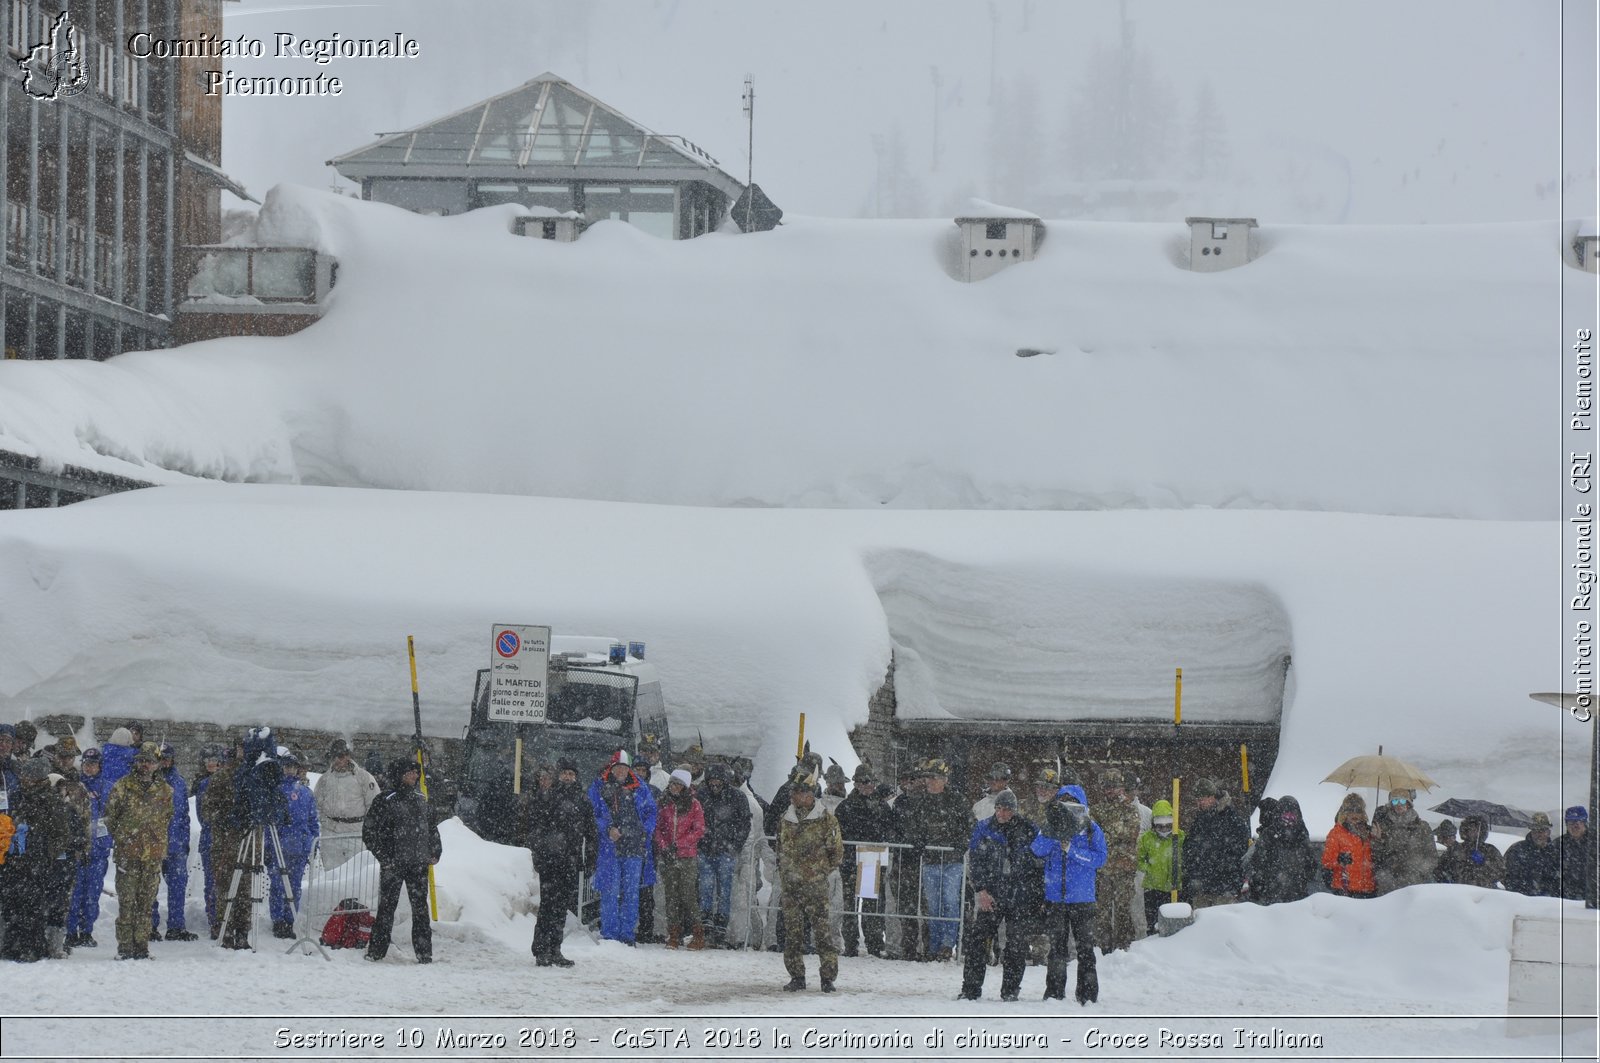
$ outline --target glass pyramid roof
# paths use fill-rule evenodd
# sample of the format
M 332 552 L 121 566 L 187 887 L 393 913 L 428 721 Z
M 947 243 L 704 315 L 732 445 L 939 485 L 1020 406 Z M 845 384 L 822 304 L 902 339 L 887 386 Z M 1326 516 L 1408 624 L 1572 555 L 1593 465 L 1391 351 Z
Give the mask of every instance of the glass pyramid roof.
M 717 161 L 683 138 L 657 135 L 554 75 L 547 73 L 513 90 L 411 130 L 389 134 L 373 144 L 334 158 L 330 163 L 347 177 L 398 174 L 402 168 L 426 169 L 429 176 L 443 176 L 440 171 L 458 170 L 463 176 L 488 170 L 558 168 L 562 171 L 607 168 L 611 180 L 620 167 L 665 179 L 695 176 L 737 195 L 744 186 L 718 168 Z

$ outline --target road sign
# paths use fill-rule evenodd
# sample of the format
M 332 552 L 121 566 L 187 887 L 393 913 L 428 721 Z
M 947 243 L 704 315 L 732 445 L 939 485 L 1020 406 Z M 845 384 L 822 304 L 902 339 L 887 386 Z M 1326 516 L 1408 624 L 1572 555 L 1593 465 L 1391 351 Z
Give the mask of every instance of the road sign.
M 545 719 L 548 688 L 550 630 L 547 626 L 509 625 L 503 624 L 492 628 L 491 670 L 488 713 L 489 720 L 542 723 Z

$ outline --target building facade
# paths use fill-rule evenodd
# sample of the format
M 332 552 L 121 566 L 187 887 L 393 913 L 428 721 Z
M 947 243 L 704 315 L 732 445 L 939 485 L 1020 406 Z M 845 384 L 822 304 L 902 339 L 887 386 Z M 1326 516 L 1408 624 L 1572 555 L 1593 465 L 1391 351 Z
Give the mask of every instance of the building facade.
M 176 265 L 181 245 L 214 243 L 220 236 L 220 190 L 244 193 L 221 172 L 221 98 L 203 94 L 204 72 L 221 66 L 218 58 L 143 61 L 130 54 L 125 42 L 143 29 L 162 39 L 223 33 L 220 0 L 0 0 L 0 37 L 7 43 L 0 90 L 0 217 L 4 224 L 4 259 L 0 266 L 0 348 L 8 359 L 106 358 L 125 351 L 166 345 L 176 294 L 183 286 Z M 60 46 L 52 56 L 38 50 L 52 43 L 69 48 L 80 82 L 64 80 L 53 98 L 27 82 L 23 62 L 62 63 Z

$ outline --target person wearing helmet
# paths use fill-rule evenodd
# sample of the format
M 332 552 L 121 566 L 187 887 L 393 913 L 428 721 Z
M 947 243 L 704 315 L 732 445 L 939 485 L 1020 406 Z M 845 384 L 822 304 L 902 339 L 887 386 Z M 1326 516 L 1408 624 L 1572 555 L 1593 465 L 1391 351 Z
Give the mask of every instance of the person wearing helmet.
M 298 755 L 290 753 L 279 757 L 283 772 L 281 787 L 288 812 L 287 821 L 278 831 L 279 843 L 277 849 L 269 842 L 266 848 L 266 858 L 269 871 L 269 902 L 275 938 L 294 939 L 294 915 L 299 908 L 306 865 L 320 833 L 320 822 L 314 795 L 305 784 L 305 766 Z M 282 873 L 279 872 L 278 847 L 282 852 Z M 288 882 L 286 894 L 285 876 Z
M 1107 860 L 1104 834 L 1090 816 L 1083 787 L 1071 783 L 1062 787 L 1046 812 L 1046 820 L 1032 844 L 1032 853 L 1044 860 L 1044 921 L 1049 930 L 1051 941 L 1043 1000 L 1064 1000 L 1070 943 L 1077 960 L 1076 1000 L 1082 1005 L 1098 1000 L 1098 981 L 1094 944 L 1096 872 Z

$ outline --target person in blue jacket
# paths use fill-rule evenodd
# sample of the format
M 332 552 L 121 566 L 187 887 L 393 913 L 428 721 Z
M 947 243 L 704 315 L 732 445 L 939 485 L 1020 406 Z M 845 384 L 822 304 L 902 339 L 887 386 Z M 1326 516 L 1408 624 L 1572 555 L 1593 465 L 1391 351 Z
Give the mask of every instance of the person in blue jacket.
M 79 769 L 79 780 L 91 797 L 90 848 L 89 856 L 78 868 L 69 905 L 65 944 L 70 947 L 97 947 L 92 931 L 99 915 L 100 900 L 112 850 L 112 839 L 104 823 L 105 805 L 111 789 L 102 772 L 102 756 L 99 749 L 92 747 L 81 753 Z
M 638 926 L 639 890 L 642 875 L 647 872 L 653 882 L 652 840 L 657 816 L 657 806 L 650 785 L 631 768 L 631 756 L 620 748 L 611 758 L 602 774 L 589 786 L 588 795 L 595 812 L 599 845 L 593 884 L 601 899 L 601 937 L 634 945 Z
M 189 790 L 194 806 L 195 813 L 201 824 L 197 848 L 201 859 L 203 874 L 205 908 L 208 926 L 215 927 L 218 923 L 216 909 L 216 897 L 211 848 L 211 823 L 199 815 L 204 794 L 214 776 L 221 768 L 224 757 L 222 749 L 216 746 L 208 746 L 202 749 L 202 770 L 190 783 Z
M 269 895 L 274 937 L 294 938 L 294 915 L 300 904 L 306 867 L 316 840 L 320 834 L 320 824 L 312 791 L 304 783 L 305 767 L 300 758 L 293 754 L 279 754 L 284 776 L 281 785 L 288 811 L 287 823 L 278 830 L 284 866 L 293 899 L 292 907 L 285 891 L 284 875 L 278 873 L 277 853 L 269 840 L 266 854 L 269 871 Z
M 133 739 L 131 730 L 126 727 L 117 727 L 101 748 L 102 772 L 107 789 L 131 772 L 133 759 L 139 751 L 140 745 Z
M 194 941 L 198 936 L 186 929 L 185 913 L 191 831 L 187 783 L 174 766 L 175 749 L 170 743 L 162 743 L 159 749 L 159 760 L 156 774 L 167 782 L 173 793 L 174 813 L 169 825 L 167 853 L 160 867 L 167 887 L 167 929 L 165 941 Z M 159 898 L 152 906 L 152 940 L 162 940 L 160 930 Z
M 1044 877 L 1045 903 L 1044 921 L 1050 940 L 1044 1000 L 1064 999 L 1069 935 L 1075 950 L 1078 966 L 1076 998 L 1081 1005 L 1098 1000 L 1098 983 L 1094 951 L 1095 895 L 1096 870 L 1108 860 L 1106 842 L 1100 827 L 1091 820 L 1083 787 L 1071 784 L 1062 786 L 1046 809 L 1045 825 L 1032 844 L 1032 852 L 1045 860 Z

